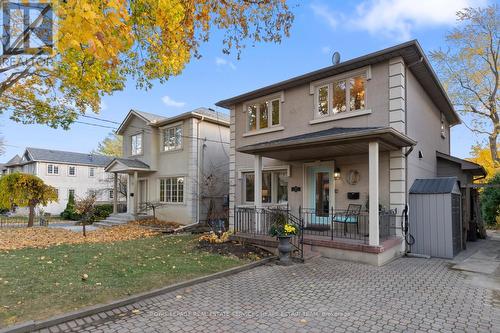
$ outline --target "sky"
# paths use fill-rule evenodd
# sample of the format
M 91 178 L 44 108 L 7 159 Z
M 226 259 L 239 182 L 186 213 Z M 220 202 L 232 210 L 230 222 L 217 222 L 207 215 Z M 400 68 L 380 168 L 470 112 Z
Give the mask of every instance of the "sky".
M 413 39 L 418 39 L 425 52 L 444 47 L 445 36 L 456 23 L 456 11 L 465 7 L 488 6 L 488 0 L 370 0 L 359 1 L 321 0 L 303 1 L 290 1 L 295 17 L 290 37 L 283 40 L 281 44 L 250 44 L 243 51 L 239 60 L 235 55 L 223 55 L 220 32 L 215 31 L 212 39 L 201 47 L 202 59 L 193 59 L 179 76 L 172 78 L 163 85 L 157 84 L 149 91 L 137 90 L 133 81 L 129 81 L 123 91 L 104 97 L 99 118 L 121 122 L 131 108 L 166 116 L 171 116 L 200 107 L 210 107 L 223 112 L 228 112 L 213 105 L 219 100 L 331 65 L 332 52 L 339 51 L 342 61 L 350 59 Z M 7 161 L 16 154 L 22 154 L 25 147 L 33 147 L 82 152 L 91 152 L 113 129 L 80 124 L 73 124 L 70 130 L 54 129 L 40 125 L 25 125 L 12 122 L 7 114 L 0 114 L 0 132 L 7 144 L 6 151 L 0 158 L 0 163 Z M 452 127 L 451 142 L 451 154 L 460 157 L 468 157 L 471 145 L 482 142 L 485 138 L 470 131 L 463 125 Z M 79 120 L 107 126 L 111 124 L 85 118 Z

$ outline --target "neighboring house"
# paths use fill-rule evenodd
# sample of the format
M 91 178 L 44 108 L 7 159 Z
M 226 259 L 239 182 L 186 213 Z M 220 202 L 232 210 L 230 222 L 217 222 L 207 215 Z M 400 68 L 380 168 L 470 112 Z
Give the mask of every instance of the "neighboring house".
M 230 225 L 240 237 L 264 244 L 269 240 L 265 237 L 272 214 L 268 207 L 289 207 L 289 221 L 305 224 L 304 244 L 328 256 L 381 264 L 400 254 L 403 249 L 400 224 L 402 214 L 408 201 L 408 190 L 416 179 L 439 177 L 439 160 L 450 154 L 450 127 L 461 122 L 417 41 L 411 41 L 258 89 L 217 103 L 231 112 L 230 182 Z M 485 172 L 476 164 L 473 172 Z M 463 170 L 457 170 L 455 176 L 462 176 Z
M 112 187 L 112 181 L 104 171 L 104 167 L 114 158 L 108 156 L 93 154 L 80 153 L 27 147 L 22 157 L 17 155 L 5 164 L 6 173 L 22 172 L 35 175 L 42 179 L 46 184 L 56 188 L 58 195 L 58 202 L 51 203 L 42 209 L 49 214 L 60 214 L 66 207 L 70 192 L 74 194 L 75 198 L 83 197 L 92 192 L 96 194 L 98 203 L 110 203 L 114 195 Z
M 116 158 L 107 165 L 105 171 L 113 174 L 116 180 L 121 173 L 127 175 L 128 183 L 127 207 L 129 216 L 133 218 L 140 214 L 151 214 L 146 203 L 153 203 L 162 205 L 156 210 L 156 218 L 186 224 L 206 220 L 208 214 L 222 214 L 224 205 L 228 195 L 229 147 L 229 119 L 227 115 L 203 108 L 199 108 L 173 117 L 165 117 L 135 110 L 131 110 L 118 128 L 117 133 L 123 136 L 123 158 Z

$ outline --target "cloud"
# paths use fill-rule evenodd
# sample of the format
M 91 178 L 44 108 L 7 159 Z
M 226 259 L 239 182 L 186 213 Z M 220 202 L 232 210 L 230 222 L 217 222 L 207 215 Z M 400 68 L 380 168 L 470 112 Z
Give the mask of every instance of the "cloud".
M 330 27 L 335 29 L 338 25 L 339 21 L 335 14 L 325 5 L 321 4 L 311 4 L 310 7 L 315 15 L 323 19 Z
M 163 103 L 168 106 L 173 107 L 179 108 L 184 106 L 187 104 L 184 102 L 177 101 L 168 96 L 163 96 L 162 99 Z
M 216 57 L 215 59 L 215 63 L 217 67 L 226 66 L 230 67 L 232 70 L 236 70 L 236 67 L 232 62 L 220 57 Z
M 340 24 L 354 30 L 361 30 L 369 32 L 371 35 L 400 40 L 406 40 L 410 39 L 414 30 L 425 28 L 440 26 L 450 26 L 456 23 L 456 12 L 466 7 L 477 7 L 487 5 L 487 0 L 410 0 L 365 0 L 356 6 L 354 11 L 348 15 L 344 13 L 333 14 L 331 10 L 325 5 L 310 5 L 315 15 L 324 19 L 334 29 Z

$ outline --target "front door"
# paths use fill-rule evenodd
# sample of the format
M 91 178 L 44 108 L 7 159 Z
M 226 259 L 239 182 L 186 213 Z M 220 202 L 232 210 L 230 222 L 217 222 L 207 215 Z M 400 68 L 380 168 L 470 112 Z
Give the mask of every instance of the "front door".
M 330 209 L 333 205 L 332 201 L 333 179 L 333 168 L 326 166 L 313 166 L 308 168 L 308 176 L 307 174 L 308 182 L 308 209 L 310 213 L 310 221 L 306 221 L 312 224 L 329 224 Z

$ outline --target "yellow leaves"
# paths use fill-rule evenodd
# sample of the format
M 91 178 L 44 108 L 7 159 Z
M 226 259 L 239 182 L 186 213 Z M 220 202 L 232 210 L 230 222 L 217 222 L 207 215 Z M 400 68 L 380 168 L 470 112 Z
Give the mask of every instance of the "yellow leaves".
M 154 236 L 159 234 L 156 232 L 132 225 L 125 225 L 105 229 L 101 229 L 87 232 L 87 238 L 81 234 L 63 229 L 47 228 L 24 228 L 0 229 L 0 250 L 12 250 L 24 248 L 44 248 L 66 244 L 97 243 L 103 243 L 128 240 Z M 45 256 L 38 259 L 45 262 Z M 45 263 L 52 264 L 50 260 Z
M 230 232 L 225 232 L 221 235 L 220 239 L 214 232 L 210 232 L 210 233 L 200 236 L 198 240 L 201 242 L 204 241 L 206 241 L 213 244 L 219 244 L 224 243 L 228 241 L 231 234 Z

